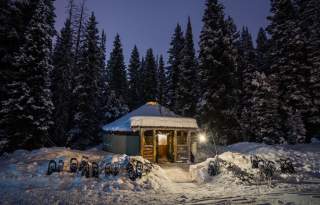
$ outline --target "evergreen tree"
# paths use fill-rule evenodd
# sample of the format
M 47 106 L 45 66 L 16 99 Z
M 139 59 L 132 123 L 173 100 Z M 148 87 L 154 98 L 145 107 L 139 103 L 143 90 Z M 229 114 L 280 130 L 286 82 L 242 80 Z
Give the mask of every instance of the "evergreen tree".
M 75 125 L 74 129 L 72 131 L 72 136 L 71 143 L 74 143 L 74 146 L 81 148 L 85 148 L 85 146 L 90 144 L 94 142 L 98 139 L 97 135 L 99 131 L 99 102 L 98 104 L 99 96 L 99 88 L 98 88 L 100 65 L 101 67 L 101 50 L 99 46 L 99 36 L 98 34 L 97 23 L 93 12 L 88 22 L 84 41 L 83 45 L 81 49 L 81 56 L 79 66 L 79 72 L 75 79 L 77 83 L 77 85 L 73 91 L 74 95 L 78 97 L 77 98 L 76 112 L 74 117 Z
M 145 59 L 145 63 L 143 73 L 142 75 L 144 80 L 143 81 L 144 98 L 145 102 L 152 100 L 156 100 L 157 96 L 157 68 L 156 61 L 154 57 L 152 49 L 151 48 L 147 50 L 147 51 Z
M 129 81 L 128 79 L 129 87 L 129 106 L 131 110 L 135 109 L 136 108 L 142 104 L 139 92 L 140 94 L 140 78 L 139 80 L 140 75 L 139 70 L 141 65 L 140 60 L 139 52 L 137 47 L 135 45 L 132 51 L 128 69 L 128 73 Z
M 312 103 L 311 107 L 309 109 L 307 125 L 307 131 L 308 136 L 307 141 L 309 142 L 312 136 L 320 133 L 320 79 L 320 25 L 320 3 L 316 0 L 310 0 L 308 1 L 301 1 L 301 11 L 299 15 L 301 21 L 301 25 L 305 34 L 307 37 L 307 57 L 308 63 L 311 67 L 311 71 L 310 76 L 308 89 L 310 92 Z
M 252 116 L 251 108 L 252 108 L 254 102 L 252 102 L 253 94 L 255 92 L 255 88 L 252 82 L 254 78 L 254 73 L 256 70 L 255 60 L 256 58 L 251 35 L 249 32 L 247 27 L 244 27 L 242 30 L 241 36 L 239 44 L 239 69 L 241 72 L 242 83 L 241 102 L 240 108 L 241 110 L 241 118 L 240 118 L 242 133 L 244 137 L 244 140 L 249 141 L 253 140 L 255 134 L 252 129 L 255 122 L 255 120 Z
M 184 39 L 184 46 L 181 52 L 182 59 L 179 68 L 180 73 L 179 74 L 179 79 L 177 87 L 177 92 L 176 103 L 177 113 L 178 113 L 184 116 L 193 117 L 195 114 L 198 94 L 198 90 L 197 65 L 194 46 L 192 29 L 190 17 L 189 16 L 188 21 L 187 28 Z
M 279 112 L 279 107 L 280 105 L 278 93 L 278 84 L 274 75 L 267 76 L 262 72 L 257 71 L 253 72 L 252 89 L 253 92 L 249 102 L 252 106 L 250 109 L 250 113 L 251 121 L 249 130 L 252 134 L 250 140 L 257 142 L 263 142 L 267 144 L 284 143 L 286 142 L 282 128 L 282 123 Z
M 165 67 L 163 57 L 161 54 L 159 58 L 158 69 L 158 80 L 157 78 L 158 86 L 158 92 L 157 90 L 158 95 L 157 97 L 159 104 L 164 105 L 166 105 L 166 92 L 165 94 L 166 89 L 167 81 L 165 73 Z
M 180 25 L 178 24 L 177 24 L 171 41 L 169 51 L 168 50 L 169 57 L 168 61 L 169 65 L 167 72 L 168 80 L 168 88 L 167 92 L 168 98 L 168 105 L 171 110 L 176 111 L 177 111 L 177 104 L 176 104 L 178 92 L 178 86 L 180 70 L 179 71 L 182 61 L 182 52 L 184 45 L 184 39 L 182 30 Z
M 268 57 L 269 51 L 269 41 L 266 34 L 265 30 L 262 28 L 260 28 L 258 33 L 256 43 L 257 46 L 256 51 L 256 55 L 257 59 L 256 59 L 258 70 L 267 73 L 269 72 L 270 63 L 269 62 L 269 55 Z
M 25 41 L 25 33 L 32 17 L 37 7 L 38 0 L 29 1 L 19 1 L 5 0 L 0 2 L 0 73 L 0 84 L 3 86 L 0 86 L 0 104 L 5 104 L 9 98 L 11 98 L 10 88 L 8 86 L 12 85 L 16 80 L 11 77 L 16 75 L 17 70 L 16 65 L 16 56 Z M 3 148 L 8 149 L 13 149 L 14 147 L 10 148 L 8 145 L 10 135 L 7 131 L 11 130 L 7 117 L 9 117 L 7 110 L 3 109 L 0 109 L 0 153 Z M 6 106 L 2 107 L 5 108 Z
M 71 100 L 72 96 L 71 83 L 71 76 L 73 61 L 73 51 L 72 53 L 73 41 L 71 24 L 71 20 L 68 18 L 58 37 L 53 55 L 53 70 L 51 76 L 52 82 L 51 86 L 52 94 L 52 99 L 54 107 L 53 118 L 54 125 L 52 128 L 53 141 L 54 141 L 56 145 L 63 146 L 66 144 L 70 127 L 70 123 L 72 118 L 70 110 L 71 108 Z
M 200 37 L 200 48 L 199 61 L 201 85 L 201 98 L 198 104 L 199 115 L 202 125 L 211 129 L 208 131 L 217 133 L 218 141 L 220 143 L 231 143 L 237 140 L 237 134 L 234 130 L 238 130 L 237 109 L 237 94 L 234 89 L 236 84 L 235 63 L 233 53 L 233 36 L 229 35 L 231 34 L 230 28 L 224 18 L 224 10 L 222 5 L 216 0 L 207 0 L 203 21 L 204 25 Z
M 100 47 L 100 57 L 99 76 L 99 81 L 98 86 L 99 100 L 98 98 L 99 104 L 99 110 L 100 124 L 101 126 L 105 124 L 107 121 L 107 120 L 104 115 L 107 111 L 105 106 L 106 104 L 108 92 L 107 87 L 108 89 L 107 78 L 107 73 L 105 61 L 106 59 L 106 35 L 104 31 L 103 30 L 101 34 Z
M 2 108 L 1 113 L 6 121 L 4 126 L 5 132 L 9 137 L 9 143 L 11 148 L 33 148 L 42 146 L 52 144 L 48 130 L 52 124 L 51 117 L 53 108 L 50 89 L 49 72 L 53 69 L 50 60 L 50 55 L 52 43 L 51 40 L 54 33 L 54 21 L 53 2 L 50 0 L 39 0 L 33 15 L 28 25 L 24 36 L 23 43 L 14 59 L 15 64 L 14 67 L 15 76 L 10 76 L 11 80 L 7 87 L 9 95 L 2 103 Z
M 114 110 L 114 112 L 108 112 L 112 113 L 116 114 L 113 116 L 106 113 L 106 117 L 111 121 L 126 113 L 129 109 L 127 104 L 128 82 L 127 84 L 126 70 L 124 62 L 124 59 L 122 47 L 119 34 L 117 34 L 114 41 L 113 45 L 113 49 L 111 53 L 107 64 L 108 94 L 108 98 L 106 106 L 109 110 Z
M 111 90 L 115 91 L 116 96 L 123 99 L 124 100 L 127 95 L 128 85 L 126 75 L 126 69 L 124 61 L 123 51 L 120 39 L 120 36 L 117 34 L 114 41 L 113 45 L 113 49 L 110 55 L 110 58 L 107 64 L 108 73 L 109 75 L 108 79 L 110 88 Z
M 271 21 L 271 25 L 267 28 L 272 37 L 271 42 L 271 72 L 274 73 L 280 82 L 279 89 L 282 112 L 282 118 L 286 121 L 284 130 L 289 130 L 293 128 L 287 126 L 298 122 L 292 122 L 293 116 L 301 115 L 302 119 L 299 121 L 303 124 L 295 126 L 304 127 L 306 122 L 306 115 L 311 104 L 310 96 L 308 93 L 308 80 L 310 76 L 310 71 L 311 69 L 306 60 L 307 59 L 306 44 L 306 38 L 298 21 L 299 17 L 297 11 L 290 0 L 284 0 L 280 1 L 272 1 L 272 9 L 273 15 L 269 18 Z M 302 136 L 299 136 L 299 139 L 294 140 L 292 139 L 288 142 L 294 142 L 301 141 Z

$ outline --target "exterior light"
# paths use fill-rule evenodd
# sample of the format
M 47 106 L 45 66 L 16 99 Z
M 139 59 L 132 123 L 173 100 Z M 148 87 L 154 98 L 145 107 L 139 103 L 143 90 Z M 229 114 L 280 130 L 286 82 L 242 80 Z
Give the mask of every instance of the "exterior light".
M 200 133 L 198 136 L 199 142 L 201 143 L 205 143 L 207 140 L 207 138 L 205 134 L 204 133 Z

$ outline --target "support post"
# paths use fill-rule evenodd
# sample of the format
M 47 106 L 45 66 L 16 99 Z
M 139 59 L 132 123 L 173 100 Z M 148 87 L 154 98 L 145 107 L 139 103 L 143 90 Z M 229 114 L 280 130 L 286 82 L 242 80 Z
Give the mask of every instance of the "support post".
M 187 141 L 188 149 L 187 147 L 188 155 L 188 161 L 191 162 L 191 134 L 189 130 L 187 133 Z
M 154 128 L 153 130 L 153 158 L 155 163 L 156 161 L 156 157 L 157 153 L 156 149 L 157 151 L 157 142 L 156 138 L 157 138 L 156 134 L 156 130 Z
M 144 143 L 144 129 L 140 128 L 140 154 L 143 158 Z
M 173 140 L 174 144 L 173 142 L 174 146 L 173 145 L 174 152 L 174 162 L 176 162 L 177 158 L 177 130 L 174 130 L 174 135 Z

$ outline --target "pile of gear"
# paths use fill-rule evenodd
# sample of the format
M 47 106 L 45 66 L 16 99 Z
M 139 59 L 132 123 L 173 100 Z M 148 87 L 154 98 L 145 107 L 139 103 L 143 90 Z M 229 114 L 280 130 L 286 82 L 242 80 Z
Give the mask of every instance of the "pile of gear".
M 129 157 L 127 161 L 125 166 L 121 166 L 120 162 L 110 162 L 105 164 L 104 168 L 100 169 L 97 162 L 90 162 L 88 156 L 83 156 L 79 164 L 77 158 L 71 158 L 69 165 L 69 173 L 79 173 L 87 178 L 93 177 L 98 179 L 100 174 L 104 170 L 106 177 L 111 176 L 116 176 L 121 173 L 125 173 L 130 179 L 134 181 L 138 178 L 141 178 L 151 172 L 152 168 L 153 168 L 153 164 L 147 161 L 143 162 L 134 158 Z M 48 166 L 47 175 L 50 175 L 55 172 L 60 172 L 64 171 L 64 161 L 60 159 L 57 163 L 55 160 L 50 160 Z
M 250 158 L 252 167 L 252 169 L 258 169 L 260 174 L 260 178 L 262 179 L 271 180 L 273 176 L 274 177 L 276 173 L 289 174 L 295 174 L 296 172 L 293 165 L 292 161 L 288 158 L 282 158 L 276 161 L 280 165 L 278 170 L 276 167 L 276 163 L 272 161 L 264 159 L 261 158 L 261 157 L 254 155 L 253 154 Z
M 242 181 L 248 183 L 255 183 L 255 181 L 263 181 L 267 180 L 270 181 L 275 175 L 280 173 L 283 174 L 295 174 L 296 172 L 293 165 L 292 161 L 288 158 L 282 158 L 274 162 L 269 160 L 263 159 L 261 157 L 254 155 L 250 156 L 251 165 L 251 169 L 258 169 L 258 178 L 253 174 L 241 169 L 240 167 L 235 164 L 221 159 L 217 157 L 209 162 L 208 169 L 208 176 L 215 176 L 221 173 L 221 169 L 222 167 L 231 172 Z M 276 162 L 277 163 L 279 168 L 276 168 Z
M 99 167 L 97 162 L 90 162 L 88 158 L 89 157 L 83 156 L 79 164 L 78 160 L 75 158 L 71 158 L 70 162 L 69 163 L 69 172 L 72 173 L 79 173 L 87 178 L 94 177 L 94 178 L 98 178 L 99 176 Z M 61 172 L 65 170 L 64 167 L 64 162 L 63 160 L 59 160 L 58 163 L 54 160 L 50 160 L 49 164 L 48 165 L 47 175 L 50 175 L 55 172 Z

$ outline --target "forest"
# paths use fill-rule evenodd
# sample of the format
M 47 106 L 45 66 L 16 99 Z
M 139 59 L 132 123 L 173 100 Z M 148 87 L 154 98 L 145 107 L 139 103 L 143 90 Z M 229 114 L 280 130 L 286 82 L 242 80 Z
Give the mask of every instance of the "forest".
M 206 131 L 212 140 L 224 145 L 245 141 L 272 144 L 293 144 L 310 142 L 311 138 L 320 134 L 320 9 L 319 0 L 271 0 L 271 9 L 268 26 L 259 30 L 257 39 L 253 39 L 248 27 L 237 28 L 231 16 L 226 15 L 224 6 L 217 0 L 207 0 L 202 20 L 203 25 L 199 43 L 199 52 L 195 48 L 194 37 L 190 18 L 186 19 L 187 25 L 185 29 L 178 23 L 172 33 L 171 43 L 168 47 L 168 59 L 154 53 L 151 47 L 144 55 L 138 51 L 139 44 L 133 48 L 128 66 L 125 62 L 120 33 L 113 39 L 113 48 L 108 56 L 106 48 L 107 38 L 105 31 L 98 29 L 98 20 L 93 12 L 87 12 L 85 2 L 78 4 L 70 0 L 67 10 L 68 15 L 61 31 L 55 31 L 55 19 L 54 0 L 1 0 L 0 9 L 0 153 L 23 149 L 58 146 L 82 149 L 101 142 L 101 127 L 149 101 L 156 101 L 182 116 L 195 117 L 202 129 Z

